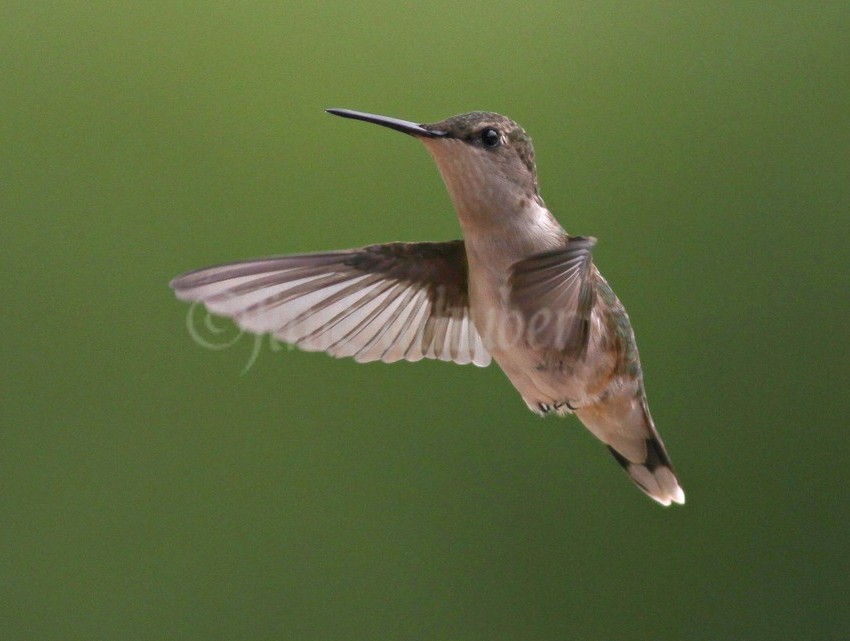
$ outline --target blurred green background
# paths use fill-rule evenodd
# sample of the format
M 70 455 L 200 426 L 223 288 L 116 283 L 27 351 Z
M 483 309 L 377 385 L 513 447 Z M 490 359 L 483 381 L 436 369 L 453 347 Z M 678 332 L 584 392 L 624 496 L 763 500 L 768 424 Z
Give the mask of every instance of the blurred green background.
M 0 2 L 0 207 L 3 239 L 0 398 L 0 639 L 846 639 L 850 633 L 848 559 L 848 376 L 850 187 L 850 3 L 738 2 L 403 3 L 379 1 L 333 6 L 289 2 Z M 193 325 L 224 350 L 202 349 L 187 331 L 188 306 L 174 300 L 167 281 L 183 270 L 246 257 L 356 246 L 384 241 L 452 239 L 460 233 L 443 186 L 425 150 L 407 136 L 323 114 L 332 105 L 430 122 L 474 108 L 504 112 L 526 126 L 536 143 L 544 199 L 571 233 L 597 235 L 596 261 L 629 309 L 638 336 L 652 410 L 687 490 L 687 506 L 663 510 L 635 490 L 610 456 L 574 419 L 540 419 L 530 414 L 499 370 L 432 362 L 363 365 L 258 344 L 223 321 Z

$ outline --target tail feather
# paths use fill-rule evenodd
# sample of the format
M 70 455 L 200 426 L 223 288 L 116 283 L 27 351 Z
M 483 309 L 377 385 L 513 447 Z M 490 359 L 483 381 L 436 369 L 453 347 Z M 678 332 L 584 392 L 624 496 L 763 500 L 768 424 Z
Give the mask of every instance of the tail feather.
M 646 439 L 646 456 L 642 462 L 631 461 L 609 445 L 608 449 L 634 482 L 651 498 L 664 506 L 668 506 L 673 502 L 680 504 L 685 504 L 685 495 L 679 483 L 663 444 L 657 436 L 654 435 Z

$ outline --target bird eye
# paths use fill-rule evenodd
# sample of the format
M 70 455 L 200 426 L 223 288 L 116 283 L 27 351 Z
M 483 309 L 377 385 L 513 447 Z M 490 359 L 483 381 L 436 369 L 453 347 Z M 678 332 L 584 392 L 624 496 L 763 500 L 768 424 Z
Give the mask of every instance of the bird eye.
M 484 146 L 488 148 L 494 148 L 500 146 L 501 138 L 499 132 L 493 128 L 486 128 L 480 132 L 480 138 Z

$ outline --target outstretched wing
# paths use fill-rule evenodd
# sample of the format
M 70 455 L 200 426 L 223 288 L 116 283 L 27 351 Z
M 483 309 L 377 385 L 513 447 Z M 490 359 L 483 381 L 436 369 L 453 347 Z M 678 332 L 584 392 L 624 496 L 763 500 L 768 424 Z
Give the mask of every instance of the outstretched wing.
M 359 362 L 434 359 L 487 366 L 491 359 L 470 316 L 467 282 L 467 263 L 463 240 L 437 243 L 391 243 L 350 250 L 274 257 L 209 267 L 180 275 L 169 283 L 179 299 L 202 302 L 210 312 L 232 318 L 238 326 L 252 333 L 267 333 L 307 351 L 324 351 L 336 357 L 352 357 Z
M 590 318 L 595 299 L 595 289 L 591 278 L 592 270 L 592 260 L 591 251 L 596 242 L 595 237 L 576 237 L 568 238 L 563 247 L 533 255 L 514 264 L 510 278 L 510 299 L 512 304 L 520 313 L 524 321 L 528 340 L 534 346 L 563 352 L 577 357 L 583 354 L 588 344 Z

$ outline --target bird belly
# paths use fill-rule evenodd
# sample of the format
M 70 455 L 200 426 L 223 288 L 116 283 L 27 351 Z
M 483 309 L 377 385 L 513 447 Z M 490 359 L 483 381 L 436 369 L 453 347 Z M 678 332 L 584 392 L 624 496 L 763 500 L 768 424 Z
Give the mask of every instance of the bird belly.
M 526 347 L 493 353 L 494 358 L 531 410 L 539 414 L 546 414 L 552 411 L 562 414 L 570 413 L 580 408 L 597 402 L 604 396 L 613 381 L 596 367 L 582 360 L 578 361 L 565 359 Z
M 524 326 L 519 316 L 503 305 L 491 305 L 473 308 L 475 321 L 490 353 L 532 411 L 542 415 L 554 411 L 560 414 L 570 413 L 577 409 L 596 403 L 627 382 L 616 374 L 618 369 L 617 356 L 604 347 L 604 328 L 598 317 L 592 320 L 588 348 L 577 358 L 556 350 L 535 348 L 526 339 Z
M 517 310 L 510 305 L 508 277 L 517 256 L 525 256 L 551 248 L 552 240 L 512 249 L 511 256 L 496 251 L 482 252 L 480 244 L 467 243 L 469 267 L 469 294 L 472 319 L 489 352 L 531 409 L 542 415 L 554 410 L 559 413 L 570 413 L 576 408 L 596 402 L 608 388 L 616 368 L 616 357 L 605 349 L 604 340 L 607 331 L 603 319 L 596 310 L 592 315 L 588 346 L 581 357 L 577 358 L 552 350 L 529 344 L 526 324 Z

